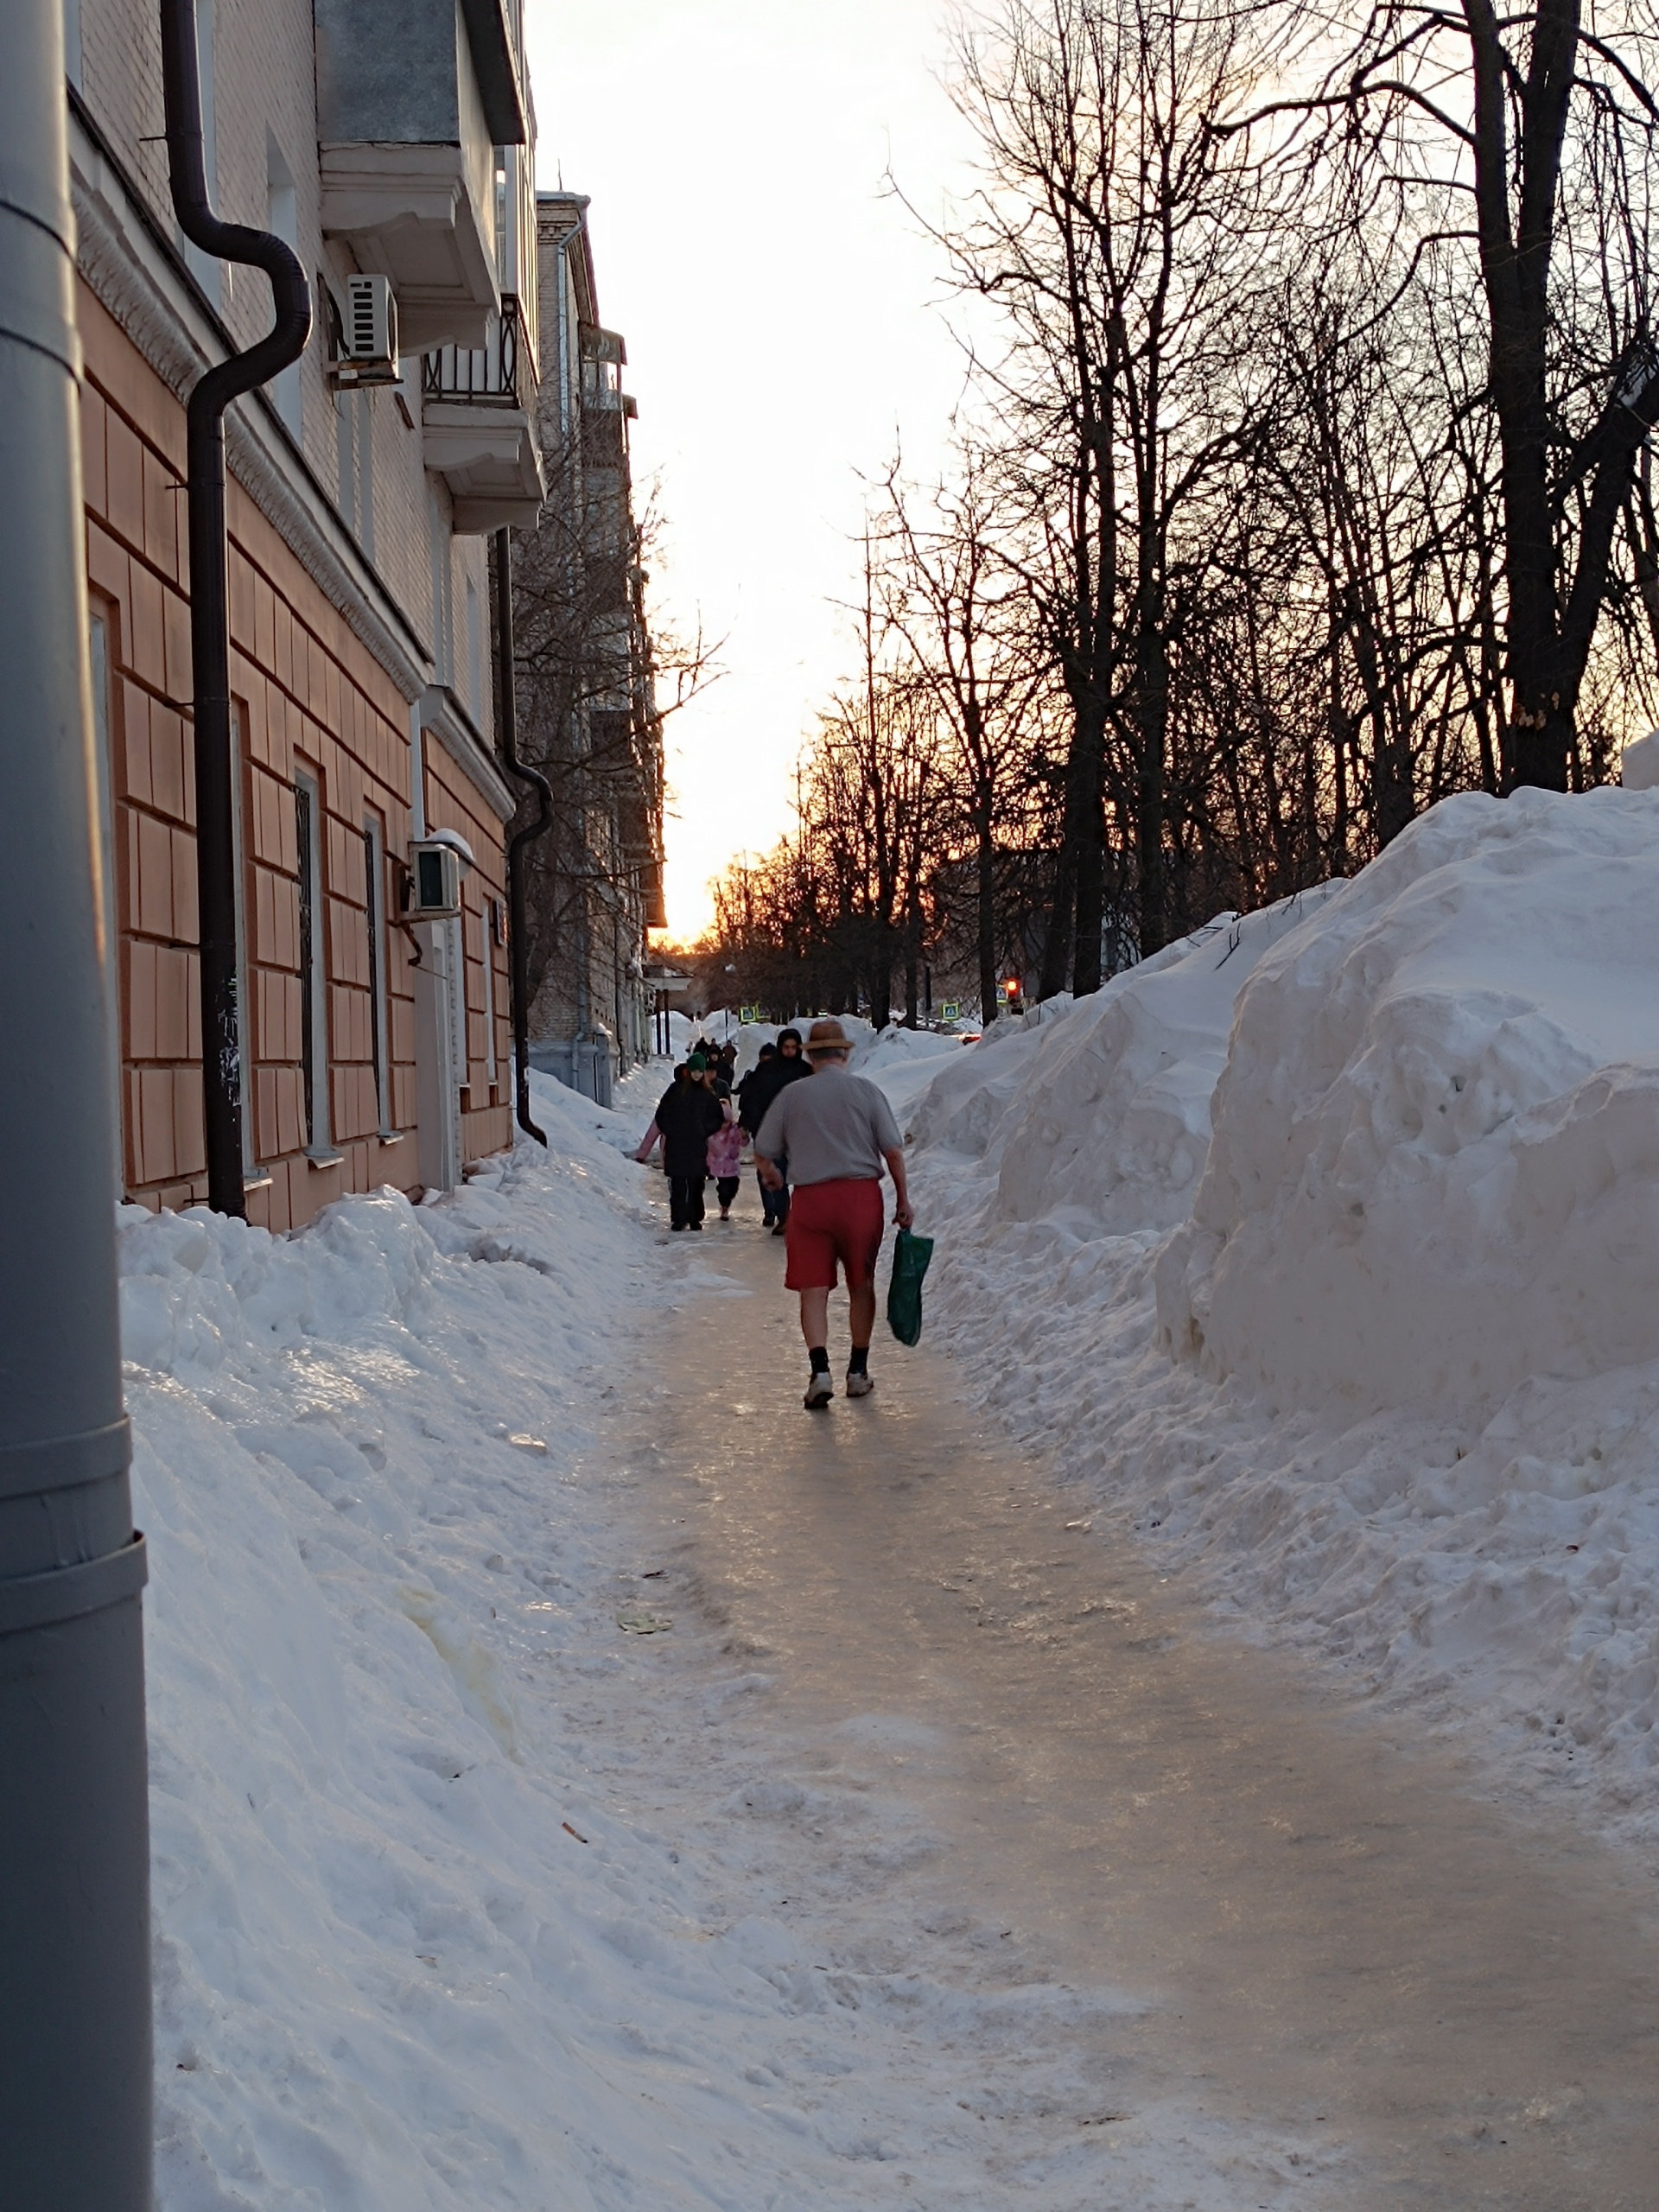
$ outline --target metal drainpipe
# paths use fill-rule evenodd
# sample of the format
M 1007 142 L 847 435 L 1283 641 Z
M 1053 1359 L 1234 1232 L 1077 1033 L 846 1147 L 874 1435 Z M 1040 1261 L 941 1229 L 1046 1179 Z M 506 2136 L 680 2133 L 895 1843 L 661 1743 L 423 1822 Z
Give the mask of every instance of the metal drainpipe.
M 255 346 L 206 371 L 193 388 L 188 405 L 188 480 L 204 1118 L 209 1205 L 226 1215 L 245 1216 L 244 1172 L 229 676 L 224 415 L 231 401 L 267 382 L 302 354 L 311 329 L 310 295 L 300 263 L 289 248 L 272 233 L 222 221 L 213 213 L 206 180 L 194 0 L 162 0 L 161 15 L 167 145 L 174 210 L 188 239 L 214 257 L 265 270 L 271 283 L 275 319 L 272 330 Z
M 118 1338 L 109 945 L 91 726 L 83 505 L 79 447 L 74 229 L 70 208 L 62 17 L 57 0 L 27 0 L 6 10 L 0 102 L 0 803 L 11 844 L 0 880 L 0 1026 L 11 1065 L 0 1104 L 0 2192 L 9 2212 L 149 2212 L 152 2199 L 149 1854 L 141 1608 L 146 1551 L 132 1529 Z
M 519 1128 L 545 1146 L 548 1140 L 531 1116 L 528 1077 L 528 951 L 524 849 L 544 834 L 552 822 L 552 793 L 547 777 L 519 760 L 517 750 L 515 663 L 512 614 L 511 535 L 504 526 L 494 533 L 499 732 L 503 764 L 512 776 L 537 792 L 540 806 L 536 819 L 515 833 L 507 847 L 511 1011 L 514 1054 L 516 1116 Z

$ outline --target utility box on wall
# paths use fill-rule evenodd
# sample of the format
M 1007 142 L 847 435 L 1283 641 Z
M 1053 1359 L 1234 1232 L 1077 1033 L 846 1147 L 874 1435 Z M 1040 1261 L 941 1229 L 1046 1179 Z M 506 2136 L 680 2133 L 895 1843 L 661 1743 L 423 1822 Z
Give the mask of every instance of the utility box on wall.
M 456 917 L 461 912 L 461 856 L 453 843 L 437 840 L 412 842 L 406 914 L 410 921 L 435 921 Z

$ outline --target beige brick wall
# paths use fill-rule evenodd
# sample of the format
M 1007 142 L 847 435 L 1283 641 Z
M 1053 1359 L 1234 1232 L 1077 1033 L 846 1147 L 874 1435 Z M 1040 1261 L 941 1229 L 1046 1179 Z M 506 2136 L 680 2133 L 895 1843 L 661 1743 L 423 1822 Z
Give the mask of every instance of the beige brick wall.
M 232 686 L 245 733 L 243 793 L 249 997 L 244 1034 L 257 1160 L 270 1185 L 250 1194 L 250 1216 L 279 1230 L 302 1221 L 345 1191 L 416 1184 L 414 1031 L 408 938 L 387 931 L 393 1122 L 411 1134 L 399 1145 L 379 1141 L 372 1050 L 363 824 L 372 814 L 395 855 L 410 836 L 407 707 L 400 693 L 233 480 L 229 491 Z M 182 539 L 183 410 L 84 287 L 79 315 L 88 371 L 82 397 L 89 589 L 108 624 L 118 912 L 122 936 L 124 1173 L 129 1195 L 151 1205 L 183 1205 L 206 1197 L 201 1112 L 188 575 Z M 328 995 L 331 1122 L 342 1163 L 320 1170 L 303 1156 L 295 770 L 303 765 L 316 776 L 323 797 L 324 953 Z M 499 842 L 458 797 L 450 811 L 498 874 Z M 494 1134 L 487 1112 L 468 1135 L 475 1151 Z M 391 881 L 382 887 L 382 912 L 396 912 Z

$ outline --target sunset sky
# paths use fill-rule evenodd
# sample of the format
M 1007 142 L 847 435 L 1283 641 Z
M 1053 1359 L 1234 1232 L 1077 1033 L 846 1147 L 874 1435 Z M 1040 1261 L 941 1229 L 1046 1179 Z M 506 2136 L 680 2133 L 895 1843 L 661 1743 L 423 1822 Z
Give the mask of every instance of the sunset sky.
M 938 254 L 882 185 L 889 163 L 911 197 L 931 214 L 966 182 L 967 135 L 941 86 L 950 48 L 944 0 L 843 0 L 834 9 L 798 0 L 528 0 L 541 182 L 588 194 L 602 316 L 629 344 L 628 388 L 637 395 L 636 477 L 658 481 L 669 531 L 654 567 L 654 598 L 671 626 L 719 641 L 723 677 L 669 725 L 668 912 L 676 936 L 694 935 L 709 918 L 708 883 L 737 852 L 766 849 L 786 828 L 792 765 L 818 704 L 849 661 L 845 618 L 833 603 L 852 596 L 862 501 L 859 471 L 877 472 L 901 435 L 907 461 L 925 468 L 937 454 L 963 378 Z

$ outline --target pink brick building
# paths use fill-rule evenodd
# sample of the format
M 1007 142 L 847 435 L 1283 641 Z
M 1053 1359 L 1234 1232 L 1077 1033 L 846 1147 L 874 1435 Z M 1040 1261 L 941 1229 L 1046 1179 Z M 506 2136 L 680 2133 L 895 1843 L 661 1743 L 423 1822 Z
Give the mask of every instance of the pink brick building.
M 498 0 L 412 0 L 400 12 L 428 21 L 433 59 L 421 102 L 377 72 L 378 0 L 199 0 L 210 188 L 219 214 L 285 237 L 311 278 L 316 321 L 305 359 L 227 417 L 228 544 L 246 1209 L 251 1220 L 286 1229 L 350 1190 L 443 1187 L 512 1136 L 504 830 L 517 798 L 495 759 L 487 532 L 534 518 L 543 490 L 531 418 L 537 333 L 516 302 L 535 293 L 530 167 L 516 10 Z M 180 238 L 168 194 L 156 0 L 80 0 L 68 12 L 72 167 L 79 238 L 85 496 L 95 702 L 120 982 L 119 1083 L 124 1193 L 146 1205 L 181 1206 L 206 1197 L 183 402 L 202 369 L 265 329 L 270 292 L 256 271 L 211 265 Z M 351 278 L 384 276 L 423 346 L 379 383 L 353 384 L 340 340 Z M 410 837 L 441 833 L 466 849 L 459 916 L 407 924 L 404 904 Z

